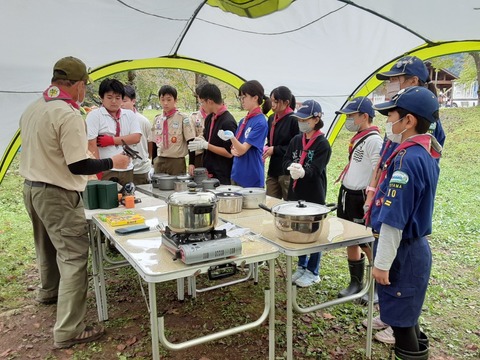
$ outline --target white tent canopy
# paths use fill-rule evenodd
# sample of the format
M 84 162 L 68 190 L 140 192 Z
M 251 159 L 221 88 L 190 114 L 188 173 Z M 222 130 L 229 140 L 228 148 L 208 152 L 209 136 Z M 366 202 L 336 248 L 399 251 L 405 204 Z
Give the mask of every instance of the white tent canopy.
M 1 114 L 0 151 L 3 155 L 0 170 L 0 182 L 21 142 L 18 136 L 18 119 L 27 105 L 39 96 L 49 83 L 53 65 L 59 58 L 70 55 L 80 58 L 92 69 L 92 77 L 97 78 L 123 69 L 162 66 L 162 58 L 169 57 L 182 68 L 181 58 L 192 59 L 200 65 L 205 63 L 230 72 L 235 79 L 257 79 L 264 85 L 267 94 L 276 86 L 285 85 L 291 88 L 297 99 L 315 98 L 321 103 L 329 136 L 334 138 L 339 129 L 334 113 L 353 94 L 368 94 L 379 84 L 372 76 L 379 70 L 407 52 L 423 58 L 464 51 L 480 51 L 480 0 L 462 0 L 452 5 L 451 0 L 361 0 L 351 1 L 329 0 L 297 0 L 285 9 L 262 17 L 252 19 L 225 12 L 200 0 L 17 0 L 0 2 L 0 46 L 3 54 L 0 58 L 0 104 Z M 212 71 L 211 75 L 221 78 L 227 73 Z

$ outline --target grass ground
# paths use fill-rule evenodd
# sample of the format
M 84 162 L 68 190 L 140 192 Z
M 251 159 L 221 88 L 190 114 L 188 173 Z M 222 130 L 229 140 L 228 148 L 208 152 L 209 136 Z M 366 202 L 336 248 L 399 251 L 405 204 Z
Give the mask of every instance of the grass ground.
M 442 122 L 447 134 L 447 142 L 441 162 L 441 173 L 436 200 L 431 244 L 433 255 L 433 270 L 420 324 L 431 339 L 431 359 L 480 359 L 480 241 L 480 220 L 478 183 L 480 176 L 478 144 L 480 137 L 478 123 L 480 108 L 447 109 L 442 112 Z M 30 338 L 22 333 L 22 325 L 34 322 L 33 333 L 43 332 L 50 335 L 52 321 L 45 327 L 33 319 L 43 311 L 45 319 L 53 318 L 51 311 L 33 306 L 33 289 L 38 283 L 30 222 L 24 209 L 21 192 L 22 180 L 18 173 L 18 159 L 16 159 L 0 186 L 0 334 L 0 358 L 19 359 L 31 357 L 24 351 Z M 135 359 L 149 358 L 148 316 L 145 312 L 138 286 L 131 286 L 135 276 L 131 269 L 121 269 L 107 282 L 112 318 L 106 325 L 113 334 L 105 341 L 60 353 L 41 351 L 36 358 L 49 359 Z M 295 317 L 294 350 L 296 359 L 364 359 L 365 333 L 360 324 L 366 314 L 366 308 L 353 304 L 345 304 L 325 311 Z M 211 329 L 230 321 L 241 321 L 239 306 L 243 309 L 251 307 L 252 317 L 257 312 L 250 299 L 263 297 L 261 288 L 246 284 L 203 294 L 196 301 L 188 300 L 179 305 L 175 300 L 175 285 L 167 283 L 160 288 L 168 301 L 158 305 L 168 315 L 179 315 L 185 320 L 195 314 L 188 324 L 171 322 L 173 339 L 181 339 L 195 329 Z M 179 354 L 162 351 L 162 358 L 175 359 L 266 359 L 266 353 L 259 350 L 265 347 L 266 333 L 264 327 L 247 334 L 229 338 Z M 347 282 L 347 269 L 344 250 L 336 250 L 324 254 L 321 268 L 322 284 L 301 291 L 299 296 L 303 306 L 307 306 L 318 298 L 332 298 Z M 276 336 L 277 359 L 282 359 L 285 348 L 285 301 L 282 271 L 277 267 Z M 344 166 L 348 135 L 343 131 L 333 146 L 333 154 L 328 169 L 330 185 Z M 373 359 L 387 359 L 388 346 L 374 342 Z M 335 201 L 338 186 L 331 185 L 328 190 L 327 201 Z M 89 314 L 95 318 L 94 297 L 89 296 Z M 10 336 L 11 343 L 5 340 L 17 320 L 17 337 Z M 10 315 L 14 314 L 24 314 L 25 324 Z M 261 282 L 266 283 L 266 271 L 261 272 Z M 284 260 L 281 256 L 280 263 L 284 269 Z M 28 318 L 34 310 L 33 318 Z

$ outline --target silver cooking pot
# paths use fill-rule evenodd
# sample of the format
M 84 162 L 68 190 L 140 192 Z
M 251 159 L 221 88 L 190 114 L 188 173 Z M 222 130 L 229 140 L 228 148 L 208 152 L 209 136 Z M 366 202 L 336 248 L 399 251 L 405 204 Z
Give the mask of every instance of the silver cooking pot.
M 174 183 L 176 180 L 176 176 L 170 175 L 162 175 L 157 178 L 157 180 L 158 188 L 161 190 L 174 190 Z
M 259 207 L 272 213 L 275 219 L 275 231 L 278 238 L 285 241 L 295 243 L 311 243 L 319 240 L 323 224 L 327 214 L 333 211 L 337 208 L 336 204 L 322 205 L 298 200 L 300 201 L 288 202 L 277 205 L 270 209 L 265 204 L 259 204 Z
M 218 213 L 234 214 L 242 212 L 243 197 L 240 193 L 230 192 L 222 192 L 220 193 L 216 193 L 218 200 Z
M 177 177 L 177 179 L 174 183 L 174 191 L 177 192 L 188 191 L 188 184 L 194 181 L 192 180 L 179 180 Z
M 195 188 L 196 184 L 193 182 L 189 184 L 189 190 L 185 192 L 172 193 L 167 199 L 168 209 L 168 225 L 171 230 L 178 233 L 196 233 L 208 231 L 214 229 L 217 222 L 218 212 L 217 204 L 218 200 L 215 194 L 211 192 L 205 192 L 199 191 Z
M 266 190 L 263 188 L 256 188 L 252 187 L 250 188 L 244 188 L 238 191 L 238 192 L 242 194 L 243 198 L 243 209 L 258 209 L 259 204 L 266 203 Z
M 156 173 L 152 175 L 151 180 L 152 186 L 155 188 L 159 188 L 159 179 L 160 177 L 168 175 L 169 174 L 163 173 Z
M 203 190 L 215 190 L 220 184 L 219 180 L 215 178 L 210 178 L 202 180 L 201 184 L 203 188 Z
M 237 194 L 240 190 L 244 189 L 243 187 L 235 185 L 219 185 L 215 190 L 215 192 L 219 193 L 220 192 L 237 192 Z

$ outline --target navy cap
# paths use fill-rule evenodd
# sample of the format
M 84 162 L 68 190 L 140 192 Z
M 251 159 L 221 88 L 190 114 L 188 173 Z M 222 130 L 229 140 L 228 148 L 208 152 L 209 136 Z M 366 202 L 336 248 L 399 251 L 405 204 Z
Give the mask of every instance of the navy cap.
M 417 57 L 413 56 L 405 56 L 400 59 L 389 71 L 381 73 L 376 74 L 377 79 L 382 80 L 388 80 L 393 77 L 404 75 L 409 76 L 416 76 L 425 83 L 430 81 L 429 77 L 429 73 L 427 68 L 421 59 Z
M 366 97 L 357 97 L 352 100 L 342 109 L 335 112 L 337 114 L 350 114 L 359 113 L 367 113 L 372 119 L 375 115 L 375 112 L 372 106 L 371 100 Z
M 424 118 L 432 123 L 436 122 L 438 118 L 439 103 L 437 98 L 431 91 L 424 87 L 414 86 L 399 91 L 390 101 L 383 103 L 374 105 L 373 108 L 384 115 L 388 115 L 388 112 L 396 108 L 401 108 Z
M 305 100 L 300 107 L 296 112 L 291 115 L 293 116 L 302 119 L 307 119 L 313 117 L 318 117 L 322 115 L 322 109 L 319 103 L 314 100 Z

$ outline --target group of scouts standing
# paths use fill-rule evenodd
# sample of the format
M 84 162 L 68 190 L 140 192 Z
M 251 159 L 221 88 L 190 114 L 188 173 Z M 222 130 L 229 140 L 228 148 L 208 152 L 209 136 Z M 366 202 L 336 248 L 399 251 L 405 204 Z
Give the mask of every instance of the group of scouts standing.
M 58 301 L 66 310 L 86 300 L 86 257 L 88 242 L 85 232 L 76 270 L 81 276 L 52 260 L 56 257 L 69 263 L 60 245 L 65 230 L 56 225 L 42 205 L 42 193 L 48 190 L 52 205 L 65 215 L 65 209 L 55 205 L 55 196 L 63 196 L 73 204 L 75 195 L 85 184 L 85 175 L 94 174 L 103 179 L 113 179 L 121 183 L 148 183 L 149 173 L 193 174 L 196 167 L 203 167 L 222 184 L 232 184 L 244 187 L 266 187 L 267 195 L 290 201 L 301 200 L 325 205 L 327 184 L 326 168 L 331 156 L 331 147 L 323 132 L 322 107 L 316 100 L 306 100 L 297 109 L 295 98 L 286 86 L 276 87 L 267 98 L 261 84 L 255 80 L 245 82 L 239 89 L 239 100 L 247 115 L 237 123 L 224 104 L 220 89 L 214 84 L 203 84 L 196 89 L 200 110 L 188 117 L 177 110 L 177 90 L 166 84 L 158 93 L 163 112 L 155 118 L 153 125 L 135 110 L 135 90 L 114 79 L 104 79 L 98 88 L 103 106 L 87 114 L 86 127 L 89 155 L 71 150 L 73 137 L 84 139 L 81 126 L 57 117 L 60 110 L 75 119 L 79 116 L 77 103 L 83 101 L 88 77 L 84 63 L 74 58 L 63 58 L 55 65 L 52 83 L 38 104 L 26 110 L 20 122 L 23 141 L 23 151 L 20 170 L 25 179 L 25 204 L 33 222 L 38 259 L 45 274 L 37 300 L 44 303 Z M 408 56 L 401 59 L 388 71 L 377 75 L 378 79 L 387 81 L 387 102 L 375 105 L 366 97 L 355 97 L 336 113 L 346 115 L 345 128 L 354 134 L 348 146 L 348 162 L 336 181 L 341 183 L 337 201 L 338 217 L 371 227 L 375 238 L 373 252 L 353 245 L 347 249 L 350 283 L 338 296 L 343 297 L 357 293 L 362 289 L 364 281 L 365 257 L 374 263 L 373 274 L 377 284 L 375 295 L 380 307 L 380 316 L 374 319 L 374 328 L 385 330 L 376 334 L 377 339 L 395 344 L 396 359 L 428 359 L 428 338 L 420 329 L 418 322 L 430 275 L 431 254 L 427 236 L 431 234 L 433 205 L 439 173 L 439 158 L 445 137 L 438 116 L 438 101 L 434 93 L 428 89 L 429 75 L 424 63 L 416 57 Z M 104 329 L 83 326 L 84 304 L 77 316 L 58 310 L 55 328 L 55 346 L 66 347 L 100 338 Z M 293 280 L 297 286 L 306 287 L 319 282 L 320 253 L 300 257 Z M 59 155 L 51 166 L 60 169 L 50 176 L 40 175 L 45 167 L 35 159 L 44 151 Z M 122 153 L 124 144 L 133 146 L 143 158 L 129 163 Z M 373 122 L 376 110 L 387 117 L 384 139 Z M 62 127 L 59 143 L 50 143 L 38 135 Z M 62 288 L 62 281 L 73 277 L 81 289 L 74 293 Z M 79 212 L 80 201 L 68 219 L 78 218 L 76 234 L 86 224 Z M 265 180 L 265 161 L 268 157 L 269 163 Z M 273 114 L 267 119 L 265 114 L 271 110 Z M 64 132 L 70 126 L 74 132 Z M 71 174 L 67 180 L 63 171 Z M 45 110 L 41 116 L 39 107 Z

